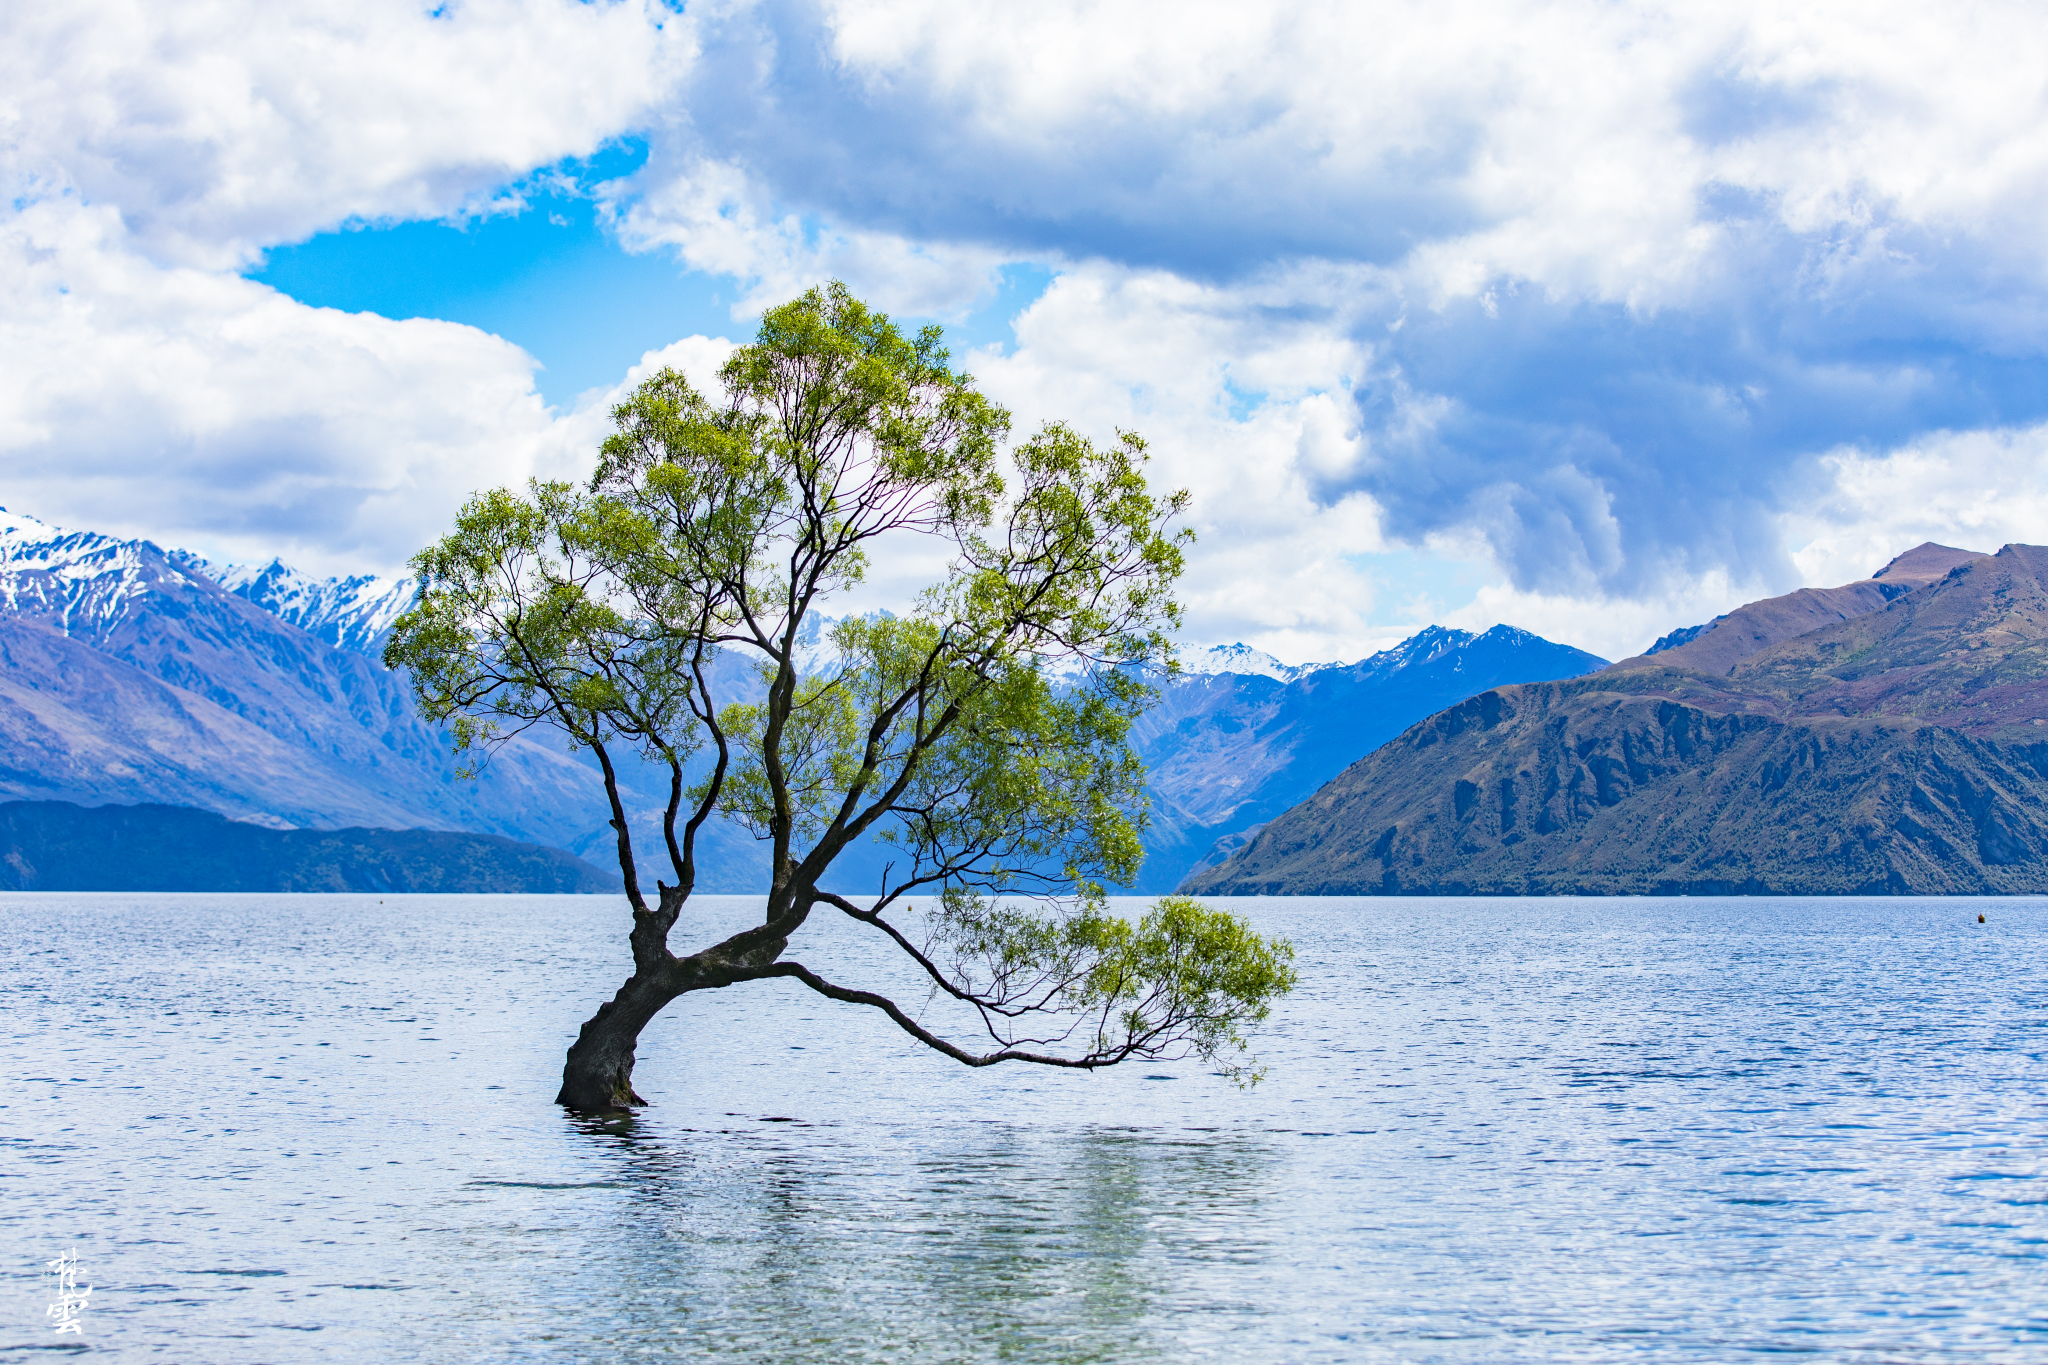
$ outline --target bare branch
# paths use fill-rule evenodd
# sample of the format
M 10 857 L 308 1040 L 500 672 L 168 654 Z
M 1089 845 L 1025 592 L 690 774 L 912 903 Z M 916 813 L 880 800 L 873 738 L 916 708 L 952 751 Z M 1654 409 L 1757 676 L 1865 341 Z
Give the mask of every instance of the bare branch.
M 877 993 L 843 987 L 827 981 L 798 962 L 785 960 L 735 975 L 736 980 L 790 976 L 820 994 L 836 1000 L 879 1008 L 905 1032 L 930 1048 L 969 1066 L 982 1067 L 1006 1061 L 1019 1061 L 1054 1067 L 1090 1070 L 1113 1065 L 1139 1052 L 1137 1047 L 1126 1045 L 1078 1057 L 1066 1057 L 1011 1048 L 980 1054 L 970 1052 L 923 1028 L 893 1001 Z

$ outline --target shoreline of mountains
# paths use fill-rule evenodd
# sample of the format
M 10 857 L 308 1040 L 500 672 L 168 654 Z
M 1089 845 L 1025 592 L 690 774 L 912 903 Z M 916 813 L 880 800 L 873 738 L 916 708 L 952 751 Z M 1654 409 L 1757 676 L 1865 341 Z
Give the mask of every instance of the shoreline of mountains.
M 0 890 L 11 891 L 555 894 L 589 894 L 622 891 L 622 877 L 560 850 L 486 834 L 416 829 L 274 829 L 237 821 L 197 808 L 147 804 L 82 807 L 70 802 L 0 802 Z
M 2027 546 L 1989 556 L 1927 544 L 1853 585 L 1788 593 L 1664 635 L 1641 656 L 1615 664 L 1505 625 L 1477 634 L 1434 626 L 1359 663 L 1289 666 L 1240 644 L 1197 655 L 1132 732 L 1151 773 L 1152 809 L 1138 894 L 1659 894 L 2048 890 L 2048 727 L 2048 664 L 2032 673 L 2048 627 L 2048 604 Z M 411 598 L 411 584 L 364 577 L 312 580 L 284 566 L 220 567 L 182 552 L 0 514 L 0 890 L 101 865 L 100 889 L 139 889 L 120 860 L 175 859 L 175 832 L 201 813 L 222 820 L 248 866 L 272 869 L 247 889 L 555 889 L 612 878 L 608 814 L 588 760 L 527 736 L 508 744 L 473 782 L 459 778 L 444 735 L 415 716 L 405 683 L 378 660 L 383 635 Z M 707 828 L 701 891 L 750 893 L 766 882 L 766 857 L 741 830 Z M 652 832 L 666 792 L 666 770 L 624 773 L 631 822 Z M 1984 731 L 1985 700 L 2026 710 L 2022 734 Z M 855 850 L 840 871 L 853 882 L 879 871 L 879 850 Z M 432 847 L 465 873 L 437 881 L 421 860 Z M 93 820 L 127 831 L 112 844 L 80 834 Z

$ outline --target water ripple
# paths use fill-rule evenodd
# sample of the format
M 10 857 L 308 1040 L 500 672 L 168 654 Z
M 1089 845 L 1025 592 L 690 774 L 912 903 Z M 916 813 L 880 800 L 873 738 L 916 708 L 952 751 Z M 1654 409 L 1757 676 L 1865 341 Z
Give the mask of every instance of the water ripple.
M 1727 1361 L 1792 1354 L 1827 1362 L 2019 1362 L 2048 1351 L 2048 904 L 1939 900 L 1248 901 L 1237 907 L 1298 941 L 1304 984 L 1262 1044 L 1273 1075 L 1248 1095 L 1189 1066 L 1091 1075 L 966 1070 L 909 1046 L 882 1021 L 775 982 L 685 999 L 648 1031 L 636 1084 L 658 1104 L 632 1121 L 571 1120 L 549 1105 L 565 1044 L 620 970 L 623 912 L 603 898 L 61 896 L 0 895 L 8 1020 L 0 1120 L 0 1230 L 17 1253 L 0 1272 L 0 1359 L 48 1355 L 40 1262 L 73 1247 L 91 1284 L 86 1346 L 113 1359 L 220 1362 L 673 1359 L 735 1361 Z M 887 979 L 895 964 L 836 927 L 806 958 L 845 976 Z M 747 914 L 737 900 L 692 903 L 699 923 Z

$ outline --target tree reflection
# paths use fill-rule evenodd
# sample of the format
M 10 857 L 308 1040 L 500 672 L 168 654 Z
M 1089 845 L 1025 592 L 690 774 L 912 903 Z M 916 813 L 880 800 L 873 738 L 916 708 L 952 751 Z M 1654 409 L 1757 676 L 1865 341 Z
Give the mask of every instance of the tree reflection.
M 1276 1231 L 1264 1212 L 1276 1178 L 1277 1153 L 1253 1134 L 1153 1129 L 1033 1129 L 989 1122 L 941 1132 L 735 1120 L 721 1131 L 669 1131 L 644 1118 L 578 1125 L 599 1147 L 609 1180 L 627 1192 L 623 1206 L 570 1258 L 594 1317 L 577 1336 L 602 1334 L 611 1348 L 730 1359 L 1025 1359 L 1066 1363 L 1152 1359 L 1259 1306 L 1220 1301 L 1206 1267 L 1271 1261 Z

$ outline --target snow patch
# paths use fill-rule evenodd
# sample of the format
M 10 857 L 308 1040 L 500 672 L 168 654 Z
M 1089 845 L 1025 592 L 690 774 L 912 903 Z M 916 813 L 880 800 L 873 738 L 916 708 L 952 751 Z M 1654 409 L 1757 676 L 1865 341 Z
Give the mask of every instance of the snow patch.
M 1271 655 L 1240 642 L 1185 653 L 1182 658 L 1183 672 L 1192 676 L 1216 676 L 1220 675 L 1263 676 L 1287 683 L 1322 669 L 1345 666 L 1339 663 L 1308 663 L 1296 665 L 1285 664 Z
M 206 579 L 333 646 L 374 656 L 395 619 L 414 602 L 418 590 L 413 579 L 386 579 L 368 575 L 315 579 L 275 560 L 264 566 L 215 565 L 188 550 L 161 551 L 148 540 L 121 540 L 94 532 L 71 532 L 0 507 L 0 603 L 13 612 L 35 607 L 57 616 L 65 631 L 87 620 L 104 624 L 122 616 L 133 599 L 150 591 L 165 563 L 174 575 Z
M 274 558 L 268 565 L 195 566 L 225 588 L 331 645 L 374 656 L 396 619 L 417 600 L 417 583 L 411 578 L 389 579 L 368 575 L 314 579 Z

